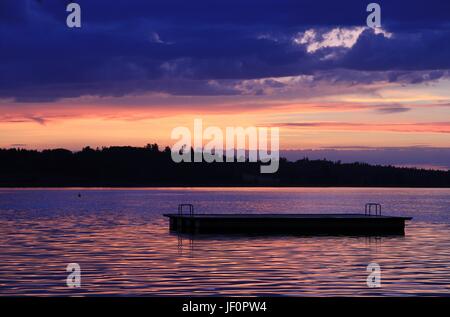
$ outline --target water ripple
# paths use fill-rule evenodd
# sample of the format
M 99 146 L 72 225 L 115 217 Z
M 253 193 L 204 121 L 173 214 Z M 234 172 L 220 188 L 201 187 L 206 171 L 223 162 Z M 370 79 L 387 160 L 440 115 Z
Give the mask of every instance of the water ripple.
M 110 189 L 32 190 L 0 190 L 0 295 L 284 295 L 313 295 L 317 296 L 342 295 L 360 296 L 375 295 L 450 295 L 450 190 L 412 189 L 300 189 L 164 189 L 114 190 Z M 366 201 L 379 201 L 385 206 L 389 206 L 389 214 L 414 216 L 414 220 L 407 227 L 405 236 L 386 237 L 302 236 L 179 236 L 168 232 L 166 220 L 160 215 L 173 210 L 179 202 L 192 202 L 204 212 L 331 212 L 358 212 Z M 67 274 L 65 268 L 71 262 L 79 263 L 82 269 L 82 288 L 70 289 L 65 284 Z M 382 270 L 381 288 L 368 288 L 366 267 L 371 262 L 379 263 Z M 82 192 L 82 199 L 77 197 L 78 192 Z

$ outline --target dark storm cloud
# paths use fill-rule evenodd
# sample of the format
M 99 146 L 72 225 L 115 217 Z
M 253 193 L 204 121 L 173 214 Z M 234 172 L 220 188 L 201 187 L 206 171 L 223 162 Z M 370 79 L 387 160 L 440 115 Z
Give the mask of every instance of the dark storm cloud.
M 308 53 L 305 46 L 297 44 L 292 39 L 299 33 L 311 28 L 328 30 L 335 27 L 364 26 L 366 17 L 366 1 L 337 1 L 257 0 L 184 1 L 179 0 L 125 1 L 79 0 L 82 10 L 82 29 L 70 29 L 65 26 L 67 0 L 1 0 L 0 7 L 0 98 L 12 98 L 18 101 L 48 101 L 85 95 L 122 96 L 135 93 L 162 92 L 177 95 L 227 95 L 240 93 L 231 83 L 238 80 L 311 74 L 320 77 L 325 73 L 336 81 L 354 81 L 358 77 L 370 83 L 378 78 L 370 76 L 376 72 L 389 73 L 389 81 L 404 81 L 414 83 L 437 79 L 447 75 L 446 70 L 450 68 L 450 5 L 441 1 L 409 1 L 406 7 L 402 1 L 381 1 L 383 26 L 395 35 L 391 38 L 366 30 L 351 49 L 327 48 Z M 333 60 L 324 57 L 335 53 L 339 56 Z M 269 86 L 277 82 L 266 81 Z
M 357 42 L 339 63 L 345 68 L 360 70 L 407 70 L 411 71 L 420 70 L 433 70 L 450 69 L 450 63 L 450 28 L 437 30 L 426 30 L 419 33 L 399 33 L 391 38 L 386 37 L 381 34 L 376 35 L 369 31 L 365 31 L 359 38 Z M 450 20 L 450 11 L 449 13 L 449 22 Z

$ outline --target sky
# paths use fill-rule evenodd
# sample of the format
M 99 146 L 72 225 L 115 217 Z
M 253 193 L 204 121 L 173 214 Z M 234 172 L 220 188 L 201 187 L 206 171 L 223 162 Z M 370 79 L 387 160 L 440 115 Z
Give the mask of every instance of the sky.
M 142 145 L 156 142 L 163 146 L 175 144 L 170 137 L 172 129 L 180 126 L 193 127 L 194 118 L 202 118 L 204 126 L 280 127 L 280 147 L 292 160 L 307 155 L 349 161 L 362 160 L 373 163 L 446 169 L 450 167 L 450 1 L 377 1 L 381 7 L 381 28 L 373 29 L 366 26 L 366 6 L 372 1 L 232 0 L 114 0 L 77 0 L 81 7 L 81 28 L 68 28 L 66 24 L 68 0 L 0 0 L 0 148 L 20 147 L 29 149 L 62 148 L 77 150 L 85 146 Z

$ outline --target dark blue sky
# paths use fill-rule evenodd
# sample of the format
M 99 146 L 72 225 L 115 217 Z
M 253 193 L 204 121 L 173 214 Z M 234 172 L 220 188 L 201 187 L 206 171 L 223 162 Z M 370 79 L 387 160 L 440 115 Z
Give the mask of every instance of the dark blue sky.
M 137 0 L 131 1 L 79 0 L 82 10 L 82 29 L 68 29 L 65 25 L 67 0 L 1 0 L 0 5 L 0 97 L 14 98 L 20 101 L 42 101 L 88 94 L 119 96 L 141 91 L 161 91 L 177 95 L 227 95 L 240 93 L 224 85 L 210 86 L 205 83 L 209 80 L 223 81 L 299 75 L 341 69 L 361 71 L 390 71 L 389 81 L 398 81 L 398 74 L 405 71 L 411 72 L 409 77 L 402 76 L 402 80 L 411 81 L 423 80 L 413 71 L 429 71 L 432 79 L 443 76 L 450 67 L 450 1 L 378 1 L 382 8 L 382 28 L 396 36 L 390 39 L 366 29 L 351 49 L 340 55 L 341 47 L 329 47 L 311 54 L 305 51 L 305 45 L 297 45 L 291 40 L 298 34 L 310 28 L 322 33 L 334 27 L 353 27 L 364 26 L 367 15 L 365 8 L 370 1 L 232 0 L 191 0 Z M 337 76 L 340 81 L 354 81 L 355 72 Z M 339 54 L 337 59 L 324 59 L 328 54 Z

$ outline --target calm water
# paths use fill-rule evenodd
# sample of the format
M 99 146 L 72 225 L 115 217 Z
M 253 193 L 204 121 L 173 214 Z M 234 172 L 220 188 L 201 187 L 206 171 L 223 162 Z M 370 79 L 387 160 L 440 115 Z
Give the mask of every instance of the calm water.
M 110 189 L 24 190 L 0 189 L 0 295 L 173 295 L 442 295 L 450 295 L 450 189 L 273 189 L 237 189 Z M 287 213 L 292 212 L 323 213 L 336 212 L 360 212 L 368 200 L 383 203 L 385 213 L 415 217 L 407 226 L 405 237 L 365 237 L 237 236 L 231 237 L 215 235 L 198 237 L 180 236 L 169 233 L 167 222 L 161 214 L 175 211 L 179 203 L 194 203 L 197 212 Z M 72 262 L 80 263 L 82 272 L 81 289 L 69 289 L 66 285 L 66 265 Z M 381 288 L 368 288 L 366 284 L 366 267 L 371 261 L 381 265 Z

